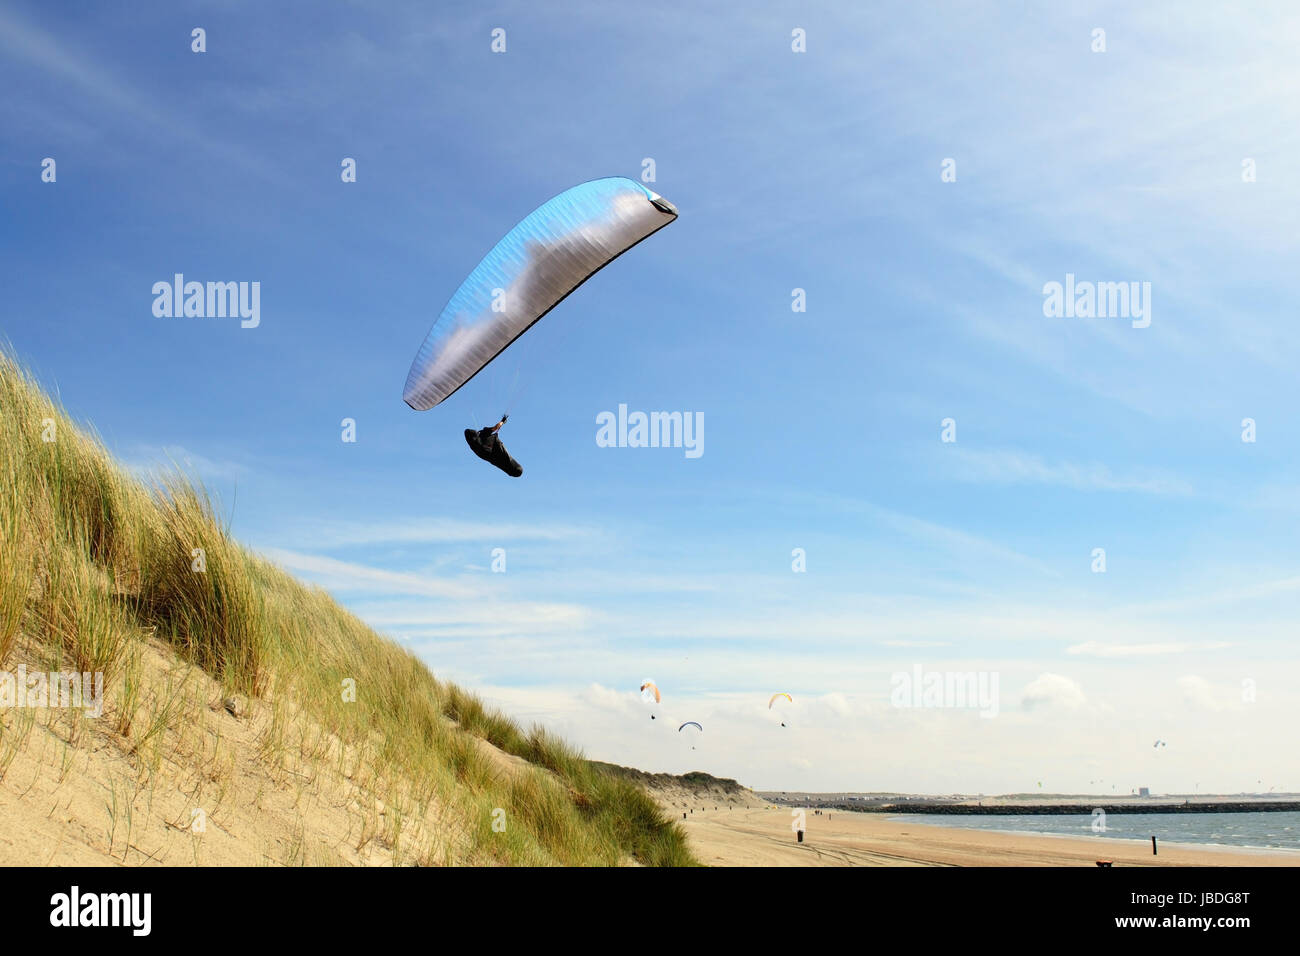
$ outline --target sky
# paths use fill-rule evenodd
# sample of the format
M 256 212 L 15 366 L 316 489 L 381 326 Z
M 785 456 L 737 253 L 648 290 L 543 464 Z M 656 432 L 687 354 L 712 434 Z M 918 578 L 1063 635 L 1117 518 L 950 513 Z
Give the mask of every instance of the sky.
M 1295 290 L 1300 156 L 1300 12 L 1292 3 L 750 3 L 729 12 L 691 3 L 141 3 L 130 7 L 0 1 L 0 332 L 16 356 L 132 469 L 178 463 L 212 488 L 235 535 L 512 716 L 558 731 L 594 758 L 654 771 L 703 770 L 762 790 L 1102 793 L 1300 791 L 1300 753 L 1287 743 L 1300 717 L 1300 478 Z M 608 175 L 636 178 L 677 205 L 680 218 L 596 275 L 444 404 L 416 413 L 400 397 L 412 358 L 442 306 L 489 248 L 532 209 L 572 185 Z M 153 285 L 185 279 L 260 283 L 259 320 L 155 316 Z M 703 417 L 703 450 L 598 446 L 597 417 L 620 407 Z M 1137 283 L 1143 313 L 1089 317 L 1050 309 L 1051 283 Z M 526 473 L 513 481 L 471 455 L 461 435 L 510 411 L 503 439 Z M 922 684 L 973 674 L 994 698 L 904 694 L 918 673 Z M 663 692 L 654 708 L 637 691 L 647 677 Z

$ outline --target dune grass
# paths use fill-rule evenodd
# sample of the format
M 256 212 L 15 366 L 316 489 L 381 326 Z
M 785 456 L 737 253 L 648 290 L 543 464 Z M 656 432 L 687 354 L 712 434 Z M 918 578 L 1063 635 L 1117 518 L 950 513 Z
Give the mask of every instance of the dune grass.
M 103 672 L 109 692 L 106 722 L 129 753 L 158 752 L 167 729 L 182 731 L 193 707 L 181 682 L 168 688 L 143 686 L 138 658 L 142 641 L 165 640 L 182 659 L 217 680 L 225 693 L 263 700 L 271 713 L 259 750 L 264 760 L 309 778 L 327 768 L 382 796 L 388 812 L 360 827 L 358 840 L 383 839 L 402 863 L 616 865 L 630 857 L 646 865 L 694 865 L 682 832 L 635 783 L 604 771 L 539 726 L 526 731 L 461 688 L 437 680 L 417 657 L 367 628 L 322 590 L 305 585 L 235 542 L 200 485 L 173 472 L 146 484 L 115 463 L 98 440 L 72 422 L 7 353 L 0 354 L 0 670 L 23 636 L 43 649 L 53 667 Z M 521 770 L 498 757 L 484 742 L 528 763 Z M 296 850 L 285 862 L 304 862 Z

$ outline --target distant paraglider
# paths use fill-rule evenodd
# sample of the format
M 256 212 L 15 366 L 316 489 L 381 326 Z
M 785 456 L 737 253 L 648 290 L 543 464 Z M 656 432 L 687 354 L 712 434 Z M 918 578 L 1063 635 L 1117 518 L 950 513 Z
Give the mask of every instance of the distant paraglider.
M 688 727 L 694 727 L 702 734 L 702 725 L 694 721 L 687 721 L 679 726 L 678 731 L 680 733 Z M 693 744 L 691 749 L 695 749 Z
M 642 700 L 648 704 L 652 703 L 658 705 L 661 701 L 661 694 L 655 683 L 652 680 L 648 679 L 641 684 L 640 689 Z M 656 715 L 651 712 L 651 719 L 655 721 Z
M 790 694 L 782 692 L 774 693 L 769 700 L 768 707 L 771 711 L 777 700 L 783 698 L 790 703 L 793 704 L 793 699 Z M 786 727 L 786 723 L 782 719 L 781 724 L 782 727 Z

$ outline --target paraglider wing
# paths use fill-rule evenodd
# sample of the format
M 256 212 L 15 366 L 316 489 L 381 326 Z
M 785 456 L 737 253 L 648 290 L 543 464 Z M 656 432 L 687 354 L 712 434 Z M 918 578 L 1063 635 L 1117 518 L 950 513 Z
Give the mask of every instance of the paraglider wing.
M 643 698 L 648 702 L 651 696 L 656 703 L 661 703 L 661 695 L 659 690 L 653 681 L 647 680 L 641 684 L 640 690 Z
M 429 331 L 410 368 L 403 395 L 407 404 L 418 411 L 430 409 L 450 396 L 577 287 L 611 261 L 678 217 L 674 205 L 633 180 L 616 177 L 592 181 L 573 187 L 543 204 L 503 237 L 456 290 Z
M 680 732 L 690 725 L 698 729 L 702 732 L 702 727 L 699 723 L 692 721 L 688 721 L 679 726 L 679 732 Z
M 772 695 L 769 701 L 769 710 L 771 711 L 778 700 L 783 698 L 791 704 L 793 704 L 793 697 L 789 694 L 782 691 Z M 787 726 L 784 720 L 779 723 L 782 728 Z

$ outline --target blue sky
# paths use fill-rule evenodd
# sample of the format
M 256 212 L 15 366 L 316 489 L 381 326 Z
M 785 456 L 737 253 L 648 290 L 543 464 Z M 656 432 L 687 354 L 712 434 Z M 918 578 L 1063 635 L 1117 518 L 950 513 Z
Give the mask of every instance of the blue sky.
M 598 758 L 655 770 L 704 769 L 760 788 L 990 792 L 1032 790 L 1300 790 L 1300 758 L 1275 737 L 1300 717 L 1295 639 L 1300 587 L 1295 289 L 1300 14 L 1290 5 L 1008 3 L 750 5 L 731 14 L 668 2 L 616 12 L 607 4 L 139 4 L 129 17 L 100 5 L 0 4 L 0 272 L 7 304 L 2 330 L 18 356 L 131 466 L 182 460 L 217 491 L 239 537 L 302 577 L 322 583 L 371 624 L 515 715 L 556 728 Z M 646 157 L 681 218 L 596 276 L 451 400 L 418 414 L 400 400 L 411 358 L 446 299 L 494 242 L 539 203 L 579 181 L 641 174 Z M 151 287 L 179 272 L 196 281 L 259 281 L 262 322 L 153 316 Z M 596 446 L 596 415 L 619 407 L 702 413 L 705 453 Z M 1043 287 L 1070 274 L 1082 281 L 1151 283 L 1151 321 L 1045 317 Z M 892 706 L 892 674 L 996 672 L 1001 694 L 995 719 L 961 708 Z M 526 474 L 512 482 L 468 454 L 460 431 L 492 422 L 509 405 L 505 440 Z M 664 690 L 661 719 L 651 722 L 636 687 L 649 676 Z M 785 729 L 765 709 L 775 690 L 796 698 Z M 706 726 L 693 752 L 673 730 L 690 718 Z M 339 181 L 343 157 L 357 160 L 357 183 Z M 207 53 L 190 52 L 192 28 L 207 30 Z M 490 571 L 492 548 L 505 548 L 506 573 Z M 41 182 L 43 158 L 57 160 L 57 182 Z M 340 441 L 342 419 L 357 421 L 357 442 Z M 506 53 L 489 49 L 495 27 L 506 30 Z M 806 30 L 807 52 L 791 51 L 793 29 Z M 1242 442 L 1242 419 L 1256 420 L 1257 441 Z M 943 419 L 955 419 L 957 441 L 941 442 Z

